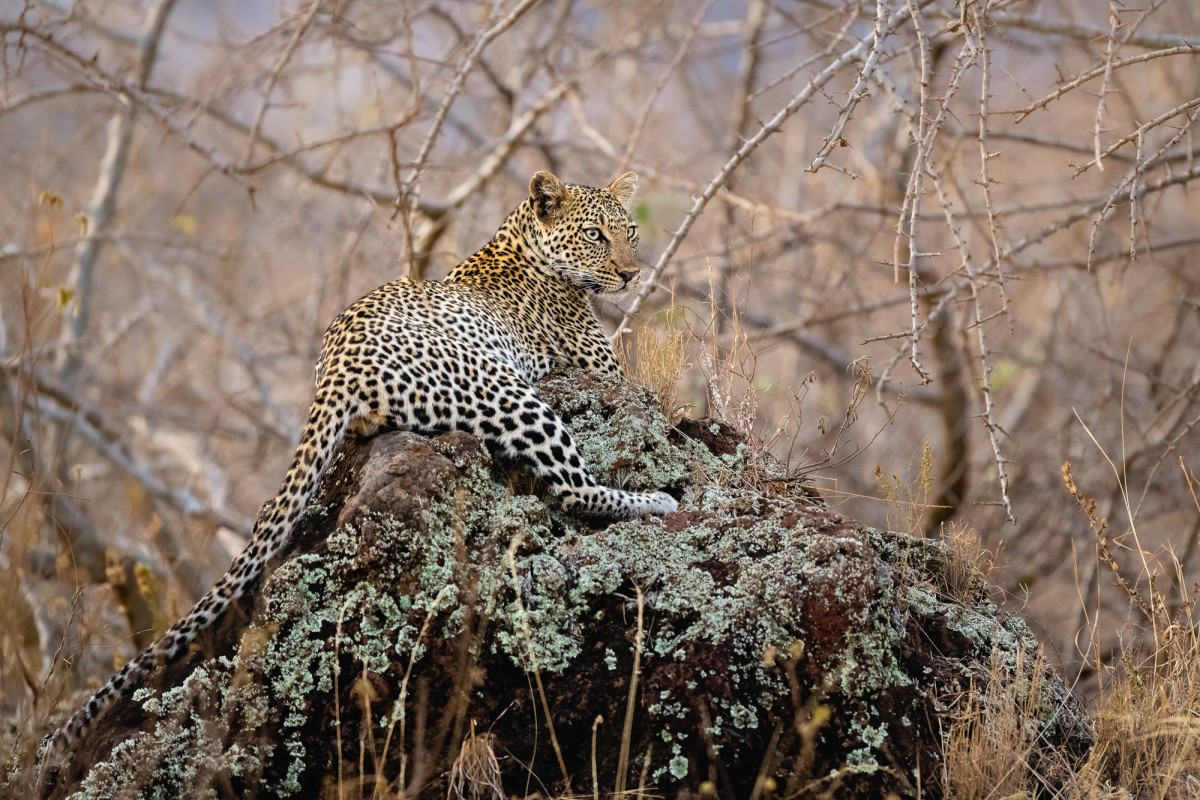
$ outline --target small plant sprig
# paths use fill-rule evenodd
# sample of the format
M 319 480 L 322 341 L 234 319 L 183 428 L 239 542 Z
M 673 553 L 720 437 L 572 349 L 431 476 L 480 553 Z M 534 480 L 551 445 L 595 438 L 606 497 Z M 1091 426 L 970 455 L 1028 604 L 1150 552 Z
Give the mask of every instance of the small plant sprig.
M 1114 580 L 1118 586 L 1152 624 L 1156 621 L 1153 607 L 1136 590 L 1122 574 L 1120 566 L 1112 552 L 1108 532 L 1108 519 L 1099 514 L 1095 499 L 1082 494 L 1075 483 L 1072 475 L 1070 462 L 1065 460 L 1061 468 L 1064 483 L 1068 492 L 1089 521 L 1089 525 L 1096 535 L 1097 540 L 1098 556 L 1110 569 Z M 1154 607 L 1166 607 L 1151 584 L 1152 603 Z

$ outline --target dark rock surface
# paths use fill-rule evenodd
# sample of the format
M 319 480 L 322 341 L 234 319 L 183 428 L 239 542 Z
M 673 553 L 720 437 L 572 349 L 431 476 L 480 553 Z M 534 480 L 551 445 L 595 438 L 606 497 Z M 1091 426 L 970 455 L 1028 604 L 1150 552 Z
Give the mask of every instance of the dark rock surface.
M 647 392 L 574 375 L 545 382 L 541 392 L 575 428 L 583 453 L 604 482 L 633 489 L 664 489 L 682 498 L 682 510 L 668 517 L 607 525 L 562 514 L 521 468 L 495 461 L 475 438 L 456 432 L 435 437 L 393 432 L 346 444 L 283 561 L 205 643 L 89 732 L 58 788 L 59 796 L 307 797 L 478 797 L 591 795 L 644 786 L 656 796 L 910 797 L 937 797 L 942 737 L 956 708 L 997 675 L 1035 692 L 1037 753 L 1047 775 L 1088 748 L 1088 721 L 1071 696 L 1036 656 L 1037 643 L 1022 620 L 991 603 L 984 580 L 955 566 L 944 543 L 867 529 L 837 515 L 800 488 L 746 469 L 751 450 L 718 424 L 690 421 L 670 429 Z

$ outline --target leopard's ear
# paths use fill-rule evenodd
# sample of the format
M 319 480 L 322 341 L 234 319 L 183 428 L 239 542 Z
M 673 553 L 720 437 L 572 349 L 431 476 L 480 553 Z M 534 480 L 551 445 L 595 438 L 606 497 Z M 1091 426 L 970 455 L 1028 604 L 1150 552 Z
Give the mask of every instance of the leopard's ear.
M 630 170 L 615 180 L 607 187 L 607 191 L 613 195 L 627 210 L 632 210 L 638 187 L 638 175 Z
M 530 194 L 535 212 L 539 220 L 544 223 L 551 221 L 561 210 L 567 199 L 568 194 L 565 185 L 555 176 L 551 173 L 546 171 L 539 171 L 532 176 L 529 187 Z

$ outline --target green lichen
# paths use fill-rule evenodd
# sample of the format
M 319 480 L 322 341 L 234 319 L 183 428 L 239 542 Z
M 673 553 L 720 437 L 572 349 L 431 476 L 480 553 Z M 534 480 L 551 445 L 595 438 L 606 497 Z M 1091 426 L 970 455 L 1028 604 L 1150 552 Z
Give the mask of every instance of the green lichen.
M 474 656 L 545 676 L 572 673 L 593 652 L 594 680 L 628 679 L 638 645 L 640 689 L 654 701 L 637 710 L 639 727 L 658 741 L 648 773 L 655 780 L 685 780 L 701 733 L 704 751 L 738 757 L 743 743 L 768 739 L 780 720 L 794 718 L 793 691 L 834 706 L 844 765 L 870 772 L 889 756 L 889 737 L 927 716 L 922 692 L 914 689 L 927 676 L 911 673 L 900 657 L 905 634 L 898 612 L 948 624 L 984 655 L 999 647 L 1015 667 L 1018 650 L 1032 639 L 1021 621 L 981 602 L 969 608 L 938 593 L 934 576 L 941 553 L 927 542 L 842 524 L 808 510 L 799 499 L 771 498 L 736 479 L 749 456 L 745 447 L 719 459 L 695 442 L 674 435 L 656 408 L 633 397 L 615 414 L 591 394 L 579 391 L 560 399 L 584 457 L 605 483 L 682 493 L 687 523 L 646 518 L 596 529 L 535 497 L 506 490 L 500 466 L 447 447 L 459 470 L 442 494 L 402 521 L 379 508 L 330 533 L 316 549 L 293 556 L 277 569 L 264 587 L 265 608 L 232 660 L 197 670 L 184 686 L 146 699 L 148 712 L 165 720 L 107 762 L 88 787 L 131 785 L 122 767 L 136 750 L 170 766 L 160 784 L 172 788 L 216 774 L 233 776 L 250 784 L 267 773 L 262 792 L 290 796 L 331 765 L 319 763 L 307 738 L 315 709 L 360 675 L 371 673 L 393 683 L 424 665 L 432 641 L 454 639 L 472 619 L 486 619 L 487 637 L 472 645 Z M 200 688 L 226 719 L 252 729 L 274 725 L 276 748 L 258 748 L 193 715 Z M 374 725 L 394 725 L 411 713 L 399 691 Z M 613 628 L 618 614 L 622 636 L 601 642 L 594 638 Z M 696 476 L 720 474 L 721 485 L 696 485 Z M 800 687 L 790 685 L 785 664 L 802 675 Z M 188 766 L 177 762 L 187 752 L 196 757 Z M 320 724 L 330 731 L 341 719 Z
M 554 377 L 542 383 L 542 389 L 571 428 L 584 460 L 603 483 L 632 490 L 689 490 L 696 484 L 696 475 L 723 476 L 723 483 L 737 483 L 744 459 L 736 454 L 726 462 L 711 453 L 700 443 L 674 433 L 650 391 L 612 380 L 582 376 Z M 719 434 L 721 425 L 714 423 L 713 434 Z
M 261 773 L 264 749 L 248 743 L 227 749 L 224 744 L 228 729 L 229 700 L 238 690 L 229 688 L 230 662 L 220 661 L 197 667 L 183 684 L 158 694 L 143 689 L 135 693 L 135 702 L 141 701 L 148 714 L 159 718 L 142 736 L 129 739 L 115 746 L 107 759 L 95 765 L 70 797 L 74 800 L 112 800 L 134 796 L 157 800 L 176 800 L 180 797 L 208 798 L 218 796 L 213 787 L 224 775 L 254 782 Z M 203 711 L 215 701 L 222 713 L 214 715 Z M 252 715 L 262 710 L 251 702 L 248 709 Z M 147 765 L 154 765 L 154 772 L 148 775 Z

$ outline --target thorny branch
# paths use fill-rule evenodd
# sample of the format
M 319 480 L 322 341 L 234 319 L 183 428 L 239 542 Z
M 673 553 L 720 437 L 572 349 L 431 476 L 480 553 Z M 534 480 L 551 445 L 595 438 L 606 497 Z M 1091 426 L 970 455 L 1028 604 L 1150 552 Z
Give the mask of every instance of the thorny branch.
M 823 144 L 806 171 L 815 173 L 824 166 L 827 159 L 834 149 L 845 144 L 843 133 L 854 110 L 867 93 L 869 83 L 883 53 L 883 44 L 886 37 L 889 14 L 887 0 L 877 0 L 873 36 L 866 59 L 864 60 L 856 81 L 842 107 L 831 131 L 825 138 Z M 910 2 L 910 14 L 915 12 Z
M 641 287 L 622 317 L 612 337 L 615 342 L 629 331 L 628 325 L 646 299 L 656 288 L 661 275 L 684 239 L 711 199 L 722 189 L 732 173 L 769 137 L 780 130 L 785 122 L 808 103 L 812 97 L 848 64 L 865 58 L 877 36 L 873 32 L 819 71 L 784 107 L 780 109 L 737 149 L 728 159 L 699 195 L 695 197 L 689 210 L 655 263 L 643 279 Z M 907 18 L 906 12 L 891 14 L 885 29 L 889 34 Z
M 1072 177 L 1076 177 L 1085 172 L 1093 166 L 1102 167 L 1102 160 L 1121 147 L 1132 142 L 1137 142 L 1146 132 L 1163 124 L 1173 118 L 1182 115 L 1200 106 L 1200 96 L 1181 104 L 1159 115 L 1153 119 L 1141 125 L 1134 131 L 1118 139 L 1102 152 L 1098 151 L 1093 159 L 1077 168 Z M 1175 137 L 1170 144 L 1174 144 L 1180 139 Z M 1188 129 L 1186 124 L 1184 130 Z
M 1029 105 L 1011 112 L 1016 115 L 1014 120 L 1019 123 L 1036 111 L 1045 108 L 1055 101 L 1067 95 L 1084 84 L 1102 75 L 1109 76 L 1120 68 L 1138 65 L 1146 62 L 1177 55 L 1200 54 L 1200 41 L 1154 51 L 1131 57 L 1114 56 L 1106 60 L 1104 65 L 1085 71 L 1065 82 L 1041 99 Z
M 518 19 L 540 0 L 519 0 L 508 13 L 496 21 L 475 39 L 453 76 L 447 90 L 409 171 L 409 176 L 403 183 L 397 185 L 398 194 L 397 201 L 398 205 L 410 204 L 419 194 L 419 183 L 433 146 L 438 140 L 451 106 L 463 91 L 466 79 L 487 46 L 495 39 L 514 25 Z
M 972 301 L 974 316 L 973 329 L 975 333 L 980 364 L 980 391 L 984 402 L 983 421 L 992 449 L 1006 521 L 1016 524 L 1016 520 L 1009 492 L 1009 480 L 1007 472 L 1007 461 L 1001 449 L 997 433 L 1002 432 L 996 418 L 996 410 L 991 376 L 993 372 L 993 354 L 987 343 L 985 322 L 993 316 L 984 310 L 980 289 L 982 278 L 973 265 L 969 245 L 963 236 L 954 205 L 944 186 L 944 182 L 935 165 L 930 163 L 928 169 L 946 219 L 947 227 L 953 236 L 956 248 L 960 255 L 960 268 L 966 273 L 968 290 Z
M 1130 260 L 1136 258 L 1136 240 L 1134 232 L 1137 208 L 1142 195 L 1139 184 L 1142 175 L 1146 169 L 1161 160 L 1167 152 L 1189 133 L 1200 114 L 1200 108 L 1196 108 L 1187 118 L 1186 123 L 1152 155 L 1143 160 L 1142 147 L 1145 131 L 1139 129 L 1137 136 L 1137 144 L 1135 161 L 1129 172 L 1099 211 L 1093 221 L 1088 241 L 1088 263 L 1090 268 L 1095 250 L 1095 242 L 1103 221 L 1109 212 L 1117 203 L 1128 200 L 1130 204 Z

